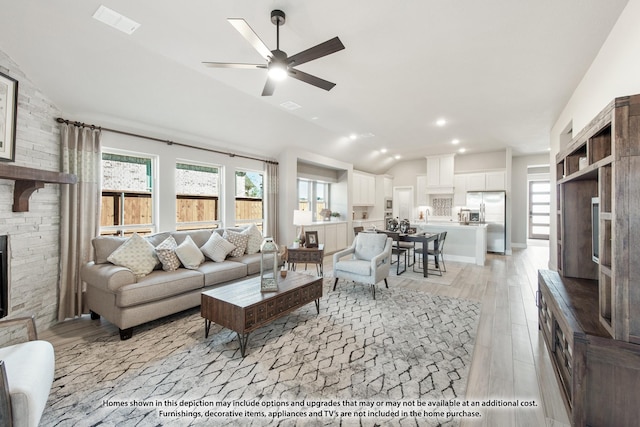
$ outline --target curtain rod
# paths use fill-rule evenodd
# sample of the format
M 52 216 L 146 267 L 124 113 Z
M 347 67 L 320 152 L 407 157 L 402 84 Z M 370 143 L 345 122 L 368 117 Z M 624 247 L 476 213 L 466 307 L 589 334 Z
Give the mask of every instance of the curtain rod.
M 158 138 L 153 137 L 119 130 L 115 129 L 98 126 L 91 124 L 92 125 L 76 121 L 72 121 L 58 117 L 54 120 L 59 123 L 63 123 L 73 125 L 77 127 L 86 127 L 119 134 L 165 143 L 168 145 L 176 145 L 182 147 L 190 148 L 212 152 L 214 153 L 226 155 L 230 157 L 238 157 L 253 160 L 261 161 L 270 164 L 278 165 L 278 162 L 265 159 L 222 151 L 210 148 L 206 148 Z

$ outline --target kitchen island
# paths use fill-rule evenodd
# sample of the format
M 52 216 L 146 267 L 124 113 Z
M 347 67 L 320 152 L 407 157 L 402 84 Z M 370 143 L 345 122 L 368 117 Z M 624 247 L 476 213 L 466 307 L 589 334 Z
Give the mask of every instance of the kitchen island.
M 487 224 L 472 224 L 466 225 L 455 222 L 446 222 L 418 222 L 412 225 L 418 232 L 437 233 L 447 231 L 447 235 L 444 248 L 445 263 L 448 260 L 468 263 L 472 263 L 483 266 L 485 264 L 487 249 Z

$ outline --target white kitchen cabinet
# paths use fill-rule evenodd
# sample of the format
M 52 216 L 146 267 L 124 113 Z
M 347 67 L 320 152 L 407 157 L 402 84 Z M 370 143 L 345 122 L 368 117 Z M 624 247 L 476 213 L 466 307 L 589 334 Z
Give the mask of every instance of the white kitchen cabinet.
M 435 156 L 427 156 L 427 187 L 430 189 L 442 187 L 451 188 L 453 187 L 454 172 L 454 154 L 449 155 Z
M 384 175 L 383 179 L 384 193 L 383 193 L 385 198 L 392 198 L 393 196 L 393 178 Z
M 466 206 L 466 194 L 467 190 L 466 183 L 466 176 L 463 174 L 455 174 L 454 177 L 454 195 L 453 206 Z
M 484 173 L 471 173 L 467 174 L 464 174 L 466 178 L 466 191 L 484 191 L 486 188 L 486 182 L 485 184 L 486 174 Z
M 428 179 L 428 175 L 417 175 L 416 180 L 417 180 L 416 185 L 416 206 L 424 206 L 429 204 L 428 198 L 427 185 Z
M 348 235 L 348 226 L 347 222 L 329 222 L 327 223 L 316 223 L 305 227 L 305 231 L 316 231 L 318 234 L 318 242 L 324 244 L 324 249 L 325 255 L 338 251 L 347 247 Z
M 342 250 L 348 246 L 348 223 L 337 223 L 336 226 L 336 235 L 337 233 L 336 242 L 336 250 Z
M 485 189 L 489 191 L 494 190 L 506 190 L 506 176 L 505 171 L 496 171 L 494 172 L 487 172 L 485 182 Z
M 333 252 L 337 250 L 337 224 L 328 224 L 324 226 L 325 230 L 324 250 L 327 253 Z
M 353 173 L 352 204 L 355 206 L 371 206 L 375 205 L 375 176 L 354 171 Z
M 506 190 L 506 186 L 505 171 L 493 171 L 491 172 L 472 173 L 466 174 L 460 174 L 465 176 L 466 184 L 466 191 L 483 191 Z

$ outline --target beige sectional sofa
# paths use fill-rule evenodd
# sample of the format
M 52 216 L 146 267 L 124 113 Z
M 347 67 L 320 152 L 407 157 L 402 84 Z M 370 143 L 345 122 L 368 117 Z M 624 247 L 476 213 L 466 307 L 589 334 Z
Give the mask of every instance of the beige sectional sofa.
M 224 284 L 233 283 L 260 272 L 260 253 L 245 253 L 240 256 L 227 257 L 217 262 L 207 258 L 199 265 L 186 268 L 182 265 L 174 271 L 164 271 L 160 262 L 149 274 L 135 276 L 132 269 L 114 264 L 107 259 L 128 239 L 121 237 L 102 236 L 92 239 L 95 255 L 94 260 L 83 266 L 81 273 L 83 281 L 87 283 L 86 302 L 94 320 L 102 316 L 120 329 L 120 337 L 124 340 L 132 337 L 133 327 L 144 323 L 200 305 L 202 291 Z M 165 232 L 143 237 L 155 249 L 171 235 L 179 246 L 189 237 L 198 248 L 202 248 L 212 237 L 212 233 L 224 234 L 225 229 Z M 237 233 L 248 230 L 237 228 L 228 228 Z

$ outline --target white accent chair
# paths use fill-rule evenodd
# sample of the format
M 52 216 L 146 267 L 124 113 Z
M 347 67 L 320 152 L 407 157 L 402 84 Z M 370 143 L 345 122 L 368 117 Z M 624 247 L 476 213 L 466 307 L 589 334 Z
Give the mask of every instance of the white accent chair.
M 27 331 L 28 341 L 0 348 L 0 425 L 10 427 L 37 427 L 46 405 L 54 377 L 55 359 L 53 346 L 47 341 L 38 340 L 34 317 L 21 317 L 12 319 L 0 320 L 0 329 L 11 327 L 15 329 L 20 326 Z M 0 333 L 4 334 L 4 329 Z
M 385 234 L 379 233 L 373 233 L 361 232 L 356 235 L 351 247 L 338 252 L 333 255 L 333 268 L 335 280 L 333 290 L 335 291 L 337 283 L 339 279 L 344 279 L 371 285 L 374 300 L 376 290 L 375 286 L 379 281 L 384 280 L 386 288 L 388 288 L 387 278 L 389 274 L 390 269 L 393 240 Z M 347 259 L 340 259 L 350 255 L 351 257 Z

